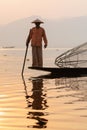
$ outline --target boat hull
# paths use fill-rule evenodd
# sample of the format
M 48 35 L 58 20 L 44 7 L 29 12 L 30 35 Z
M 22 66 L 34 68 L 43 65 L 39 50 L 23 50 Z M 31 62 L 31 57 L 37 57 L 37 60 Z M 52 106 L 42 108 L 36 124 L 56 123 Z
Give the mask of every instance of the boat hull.
M 44 71 L 51 72 L 50 76 L 51 74 L 51 76 L 56 78 L 57 77 L 76 77 L 87 76 L 87 68 L 56 68 L 42 67 L 29 67 L 27 68 L 32 69 Z

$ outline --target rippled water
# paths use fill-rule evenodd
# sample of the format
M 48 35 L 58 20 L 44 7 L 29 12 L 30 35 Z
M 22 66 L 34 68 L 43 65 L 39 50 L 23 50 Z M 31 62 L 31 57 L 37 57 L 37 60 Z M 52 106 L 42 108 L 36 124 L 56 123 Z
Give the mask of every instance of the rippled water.
M 58 130 L 87 130 L 87 77 L 68 78 L 44 79 L 31 78 L 31 77 L 39 75 L 46 73 L 47 72 L 40 72 L 33 70 L 28 70 L 27 67 L 32 65 L 31 64 L 31 58 L 30 49 L 29 52 L 25 68 L 24 77 L 21 77 L 21 71 L 23 62 L 24 54 L 24 50 L 20 49 L 13 49 L 9 50 L 3 49 L 5 50 L 0 50 L 0 130 L 24 130 L 31 129 L 29 130 L 37 129 Z M 54 50 L 47 50 L 45 54 L 44 55 L 44 64 L 48 66 L 54 65 L 54 58 L 57 56 L 58 52 Z M 49 57 L 50 53 L 51 55 L 49 60 Z

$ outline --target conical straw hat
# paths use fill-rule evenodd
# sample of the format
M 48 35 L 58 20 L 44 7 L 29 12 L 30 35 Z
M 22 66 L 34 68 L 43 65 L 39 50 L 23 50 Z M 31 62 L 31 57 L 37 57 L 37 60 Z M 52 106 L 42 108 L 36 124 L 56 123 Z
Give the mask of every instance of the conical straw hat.
M 44 23 L 44 22 L 38 19 L 35 20 L 31 22 L 33 23 Z

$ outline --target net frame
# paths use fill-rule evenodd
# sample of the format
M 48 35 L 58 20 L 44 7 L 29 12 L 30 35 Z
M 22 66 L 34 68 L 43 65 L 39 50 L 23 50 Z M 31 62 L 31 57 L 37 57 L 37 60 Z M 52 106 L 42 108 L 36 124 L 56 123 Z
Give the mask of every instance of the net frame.
M 84 43 L 76 47 L 65 52 L 58 56 L 55 60 L 55 66 L 56 64 L 59 68 L 70 67 L 75 67 L 73 68 L 78 67 L 82 67 L 85 63 L 86 68 L 87 66 L 87 42 Z

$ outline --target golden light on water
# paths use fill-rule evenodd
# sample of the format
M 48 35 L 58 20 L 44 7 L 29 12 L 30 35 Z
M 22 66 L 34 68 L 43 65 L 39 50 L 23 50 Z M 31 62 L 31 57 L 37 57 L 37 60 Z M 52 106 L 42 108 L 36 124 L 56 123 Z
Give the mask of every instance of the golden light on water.
M 0 108 L 0 124 L 2 120 L 3 121 L 4 120 L 3 116 L 6 115 L 4 114 L 6 113 L 1 111 L 2 108 Z
M 5 113 L 4 112 L 0 112 L 0 116 L 4 115 Z M 0 120 L 2 120 L 1 117 Z

